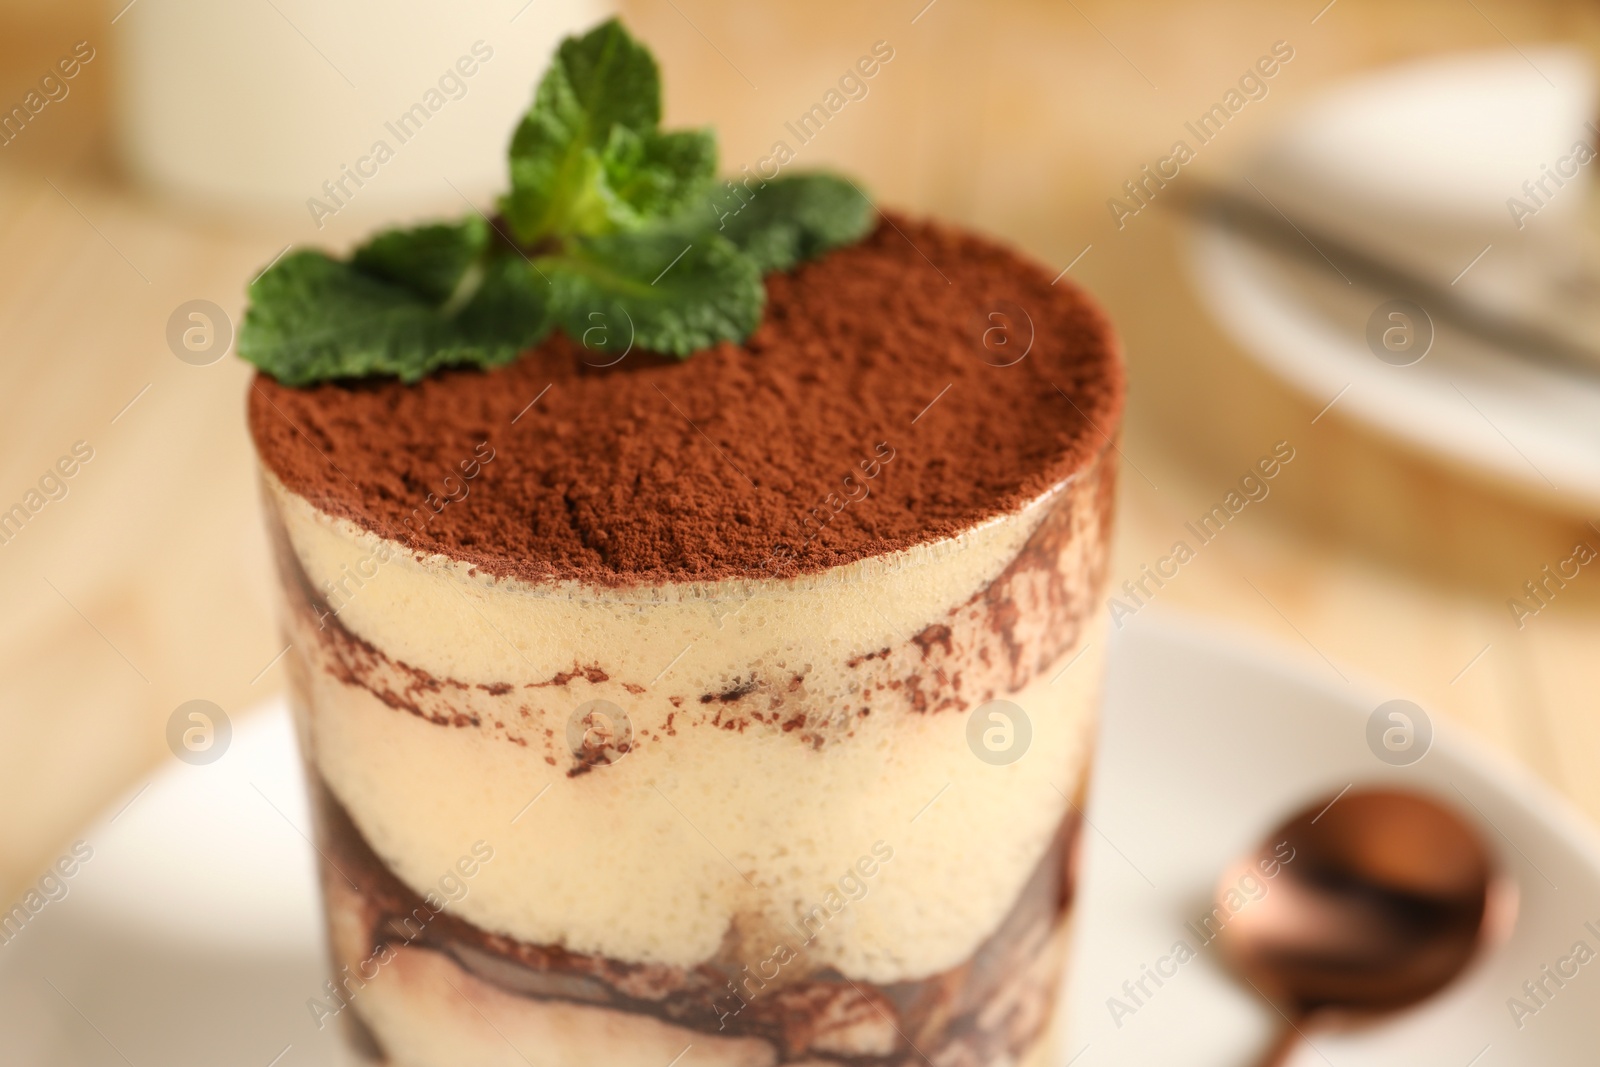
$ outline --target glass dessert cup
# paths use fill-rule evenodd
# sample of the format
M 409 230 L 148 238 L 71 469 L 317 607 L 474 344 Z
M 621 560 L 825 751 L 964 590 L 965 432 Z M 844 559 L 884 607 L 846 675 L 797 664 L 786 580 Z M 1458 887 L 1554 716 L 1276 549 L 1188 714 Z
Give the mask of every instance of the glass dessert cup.
M 776 1067 L 780 1065 L 991 1067 L 1058 1063 L 1057 1004 L 1068 941 L 1079 816 L 1099 698 L 1103 584 L 1115 467 L 1103 449 L 1070 477 L 1025 506 L 947 538 L 808 575 L 607 586 L 494 578 L 450 557 L 421 554 L 326 512 L 264 473 L 266 504 L 278 555 L 296 723 L 311 778 L 334 976 L 310 1007 L 322 1026 L 342 1026 L 359 1061 L 421 1067 Z

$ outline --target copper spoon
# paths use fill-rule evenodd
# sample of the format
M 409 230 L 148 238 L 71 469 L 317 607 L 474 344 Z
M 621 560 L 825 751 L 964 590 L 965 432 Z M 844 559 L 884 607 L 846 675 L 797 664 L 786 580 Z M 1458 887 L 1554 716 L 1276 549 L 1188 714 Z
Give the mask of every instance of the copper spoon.
M 1207 921 L 1233 969 L 1279 1009 L 1286 1023 L 1258 1067 L 1281 1067 L 1309 1030 L 1360 1024 L 1403 1009 L 1434 995 L 1456 978 L 1485 944 L 1507 934 L 1515 914 L 1515 885 L 1498 873 L 1480 835 L 1454 813 L 1431 799 L 1409 792 L 1373 789 L 1321 799 L 1277 828 L 1255 854 L 1232 866 L 1219 883 L 1215 909 Z

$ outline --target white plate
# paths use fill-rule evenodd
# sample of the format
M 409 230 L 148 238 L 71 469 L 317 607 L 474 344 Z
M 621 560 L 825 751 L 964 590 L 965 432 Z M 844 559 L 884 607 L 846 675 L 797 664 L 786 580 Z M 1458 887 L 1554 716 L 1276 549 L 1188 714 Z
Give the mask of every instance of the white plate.
M 1337 415 L 1352 417 L 1410 445 L 1525 494 L 1569 505 L 1600 506 L 1600 375 L 1574 373 L 1497 350 L 1438 321 L 1432 350 L 1416 365 L 1396 366 L 1380 361 L 1366 345 L 1366 318 L 1391 295 L 1347 283 L 1328 268 L 1323 273 L 1270 252 L 1216 222 L 1197 223 L 1191 242 L 1191 267 L 1196 286 L 1209 310 L 1256 361 L 1300 391 L 1319 408 L 1332 402 Z
M 1379 1028 L 1340 1038 L 1312 1036 L 1316 1049 L 1302 1049 L 1293 1064 L 1374 1067 L 1548 1067 L 1595 1063 L 1594 1019 L 1600 1010 L 1600 958 L 1591 963 L 1519 1030 L 1506 1003 L 1581 940 L 1600 953 L 1600 938 L 1585 929 L 1586 920 L 1600 928 L 1600 840 L 1549 788 L 1479 746 L 1435 715 L 1431 750 L 1411 767 L 1390 767 L 1367 747 L 1368 720 L 1380 703 L 1403 695 L 1337 682 L 1321 662 L 1303 663 L 1283 650 L 1154 620 L 1136 622 L 1113 647 L 1097 776 L 1088 809 L 1095 831 L 1089 834 L 1070 1009 L 1075 1067 L 1169 1064 L 1190 1067 L 1240 1067 L 1265 1045 L 1278 1020 L 1253 992 L 1231 980 L 1186 925 L 1207 915 L 1216 878 L 1229 861 L 1251 850 L 1286 815 L 1352 784 L 1392 783 L 1438 796 L 1479 826 L 1521 894 L 1520 914 L 1510 938 L 1432 1002 Z M 1130 1004 L 1123 982 L 1136 981 L 1183 937 L 1200 953 L 1127 1014 L 1107 1005 L 1113 995 Z
M 1524 277 L 1529 257 L 1548 261 L 1578 231 L 1599 163 L 1582 168 L 1519 234 L 1506 207 L 1506 197 L 1562 157 L 1579 137 L 1589 144 L 1596 74 L 1593 62 L 1577 49 L 1547 48 L 1444 55 L 1381 70 L 1333 87 L 1293 115 L 1251 166 L 1274 207 L 1307 229 L 1328 231 L 1382 259 L 1411 260 L 1409 268 L 1482 302 L 1504 302 Z M 1246 352 L 1321 408 L 1336 399 L 1334 417 L 1349 416 L 1421 450 L 1525 493 L 1570 505 L 1600 506 L 1600 376 L 1511 354 L 1434 320 L 1438 335 L 1422 362 L 1400 368 L 1378 360 L 1366 341 L 1368 319 L 1395 294 L 1368 287 L 1305 247 L 1303 260 L 1274 253 L 1212 220 L 1197 224 L 1190 245 L 1190 271 L 1204 303 Z
M 1522 889 L 1522 915 L 1511 938 L 1447 995 L 1404 1019 L 1358 1038 L 1318 1039 L 1317 1046 L 1335 1065 L 1551 1065 L 1591 1063 L 1593 1016 L 1600 1008 L 1600 962 L 1586 968 L 1518 1032 L 1505 1002 L 1581 939 L 1600 947 L 1583 922 L 1600 919 L 1600 846 L 1550 792 L 1478 750 L 1440 721 L 1432 749 L 1420 763 L 1399 770 L 1380 763 L 1365 746 L 1366 719 L 1381 697 L 1322 682 L 1323 668 L 1286 665 L 1285 657 L 1155 619 L 1140 621 L 1113 643 L 1100 764 L 1093 792 L 1071 1004 L 1077 1067 L 1120 1064 L 1236 1065 L 1245 1062 L 1271 1029 L 1270 1011 L 1218 970 L 1206 949 L 1117 1026 L 1105 1002 L 1184 935 L 1184 921 L 1200 916 L 1217 871 L 1289 810 L 1350 782 L 1397 781 L 1439 794 L 1479 821 Z M 333 1030 L 318 1032 L 305 1005 L 324 977 L 309 827 L 289 719 L 281 705 L 239 719 L 227 756 L 204 768 L 172 763 L 83 835 L 94 854 L 68 882 L 68 896 L 45 906 L 0 953 L 0 1063 L 22 1067 L 309 1067 L 334 1063 Z M 1302 1064 L 1325 1062 L 1309 1051 Z

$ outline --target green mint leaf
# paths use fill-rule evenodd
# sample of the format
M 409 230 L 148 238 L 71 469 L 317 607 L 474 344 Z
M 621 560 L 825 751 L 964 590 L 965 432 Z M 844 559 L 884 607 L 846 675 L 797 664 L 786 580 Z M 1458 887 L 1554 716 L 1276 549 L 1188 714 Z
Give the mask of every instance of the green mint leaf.
M 548 284 L 518 258 L 503 256 L 470 265 L 459 286 L 442 303 L 407 286 L 309 250 L 287 256 L 261 275 L 249 288 L 250 306 L 239 331 L 238 354 L 286 385 L 297 386 L 331 379 L 393 374 L 409 384 L 442 367 L 464 364 L 491 366 L 508 362 L 543 338 L 549 324 Z
M 491 231 L 482 217 L 475 215 L 459 223 L 440 223 L 382 233 L 357 250 L 352 257 L 352 265 L 363 273 L 404 286 L 433 303 L 442 304 L 454 294 L 471 265 L 484 256 L 490 245 Z
M 505 364 L 542 341 L 554 324 L 551 314 L 553 289 L 550 279 L 540 276 L 529 261 L 514 253 L 491 258 L 482 268 L 482 282 L 459 291 L 444 306 L 436 310 L 456 345 L 452 363 L 472 362 L 484 367 Z
M 877 222 L 867 198 L 845 179 L 816 173 L 715 188 L 717 141 L 710 130 L 661 131 L 660 70 L 649 52 L 614 19 L 561 44 L 510 144 L 510 190 L 500 201 L 502 223 L 478 217 L 384 232 L 342 262 L 311 251 L 287 256 L 254 281 L 238 344 L 241 356 L 288 385 L 387 374 L 411 383 L 444 366 L 505 364 L 558 326 L 590 349 L 622 354 L 634 347 L 682 356 L 724 340 L 742 341 L 758 326 L 765 298 L 762 273 L 787 269 L 865 236 Z
M 765 183 L 728 183 L 711 205 L 719 232 L 752 259 L 763 273 L 788 269 L 833 249 L 856 242 L 868 234 L 877 223 L 877 213 L 864 195 L 850 181 L 821 172 L 775 178 Z
M 519 126 L 511 147 L 511 192 L 500 200 L 502 213 L 519 242 L 532 247 L 548 238 L 575 233 L 601 232 L 611 225 L 607 199 L 600 187 L 603 176 L 603 164 L 597 151 L 575 139 L 570 130 L 551 115 L 540 113 L 538 104 Z
M 633 347 L 685 357 L 720 341 L 741 341 L 758 326 L 766 294 L 756 265 L 719 235 L 680 227 L 663 227 L 650 230 L 593 237 L 574 242 L 564 253 L 540 258 L 536 264 L 552 279 L 552 315 L 568 335 L 591 349 L 619 354 Z
M 552 238 L 602 233 L 628 223 L 611 208 L 620 199 L 606 187 L 607 172 L 603 156 L 617 128 L 645 138 L 656 133 L 660 116 L 660 82 L 657 64 L 647 49 L 629 35 L 618 20 L 611 19 L 584 36 L 565 39 L 536 91 L 535 102 L 517 129 L 510 146 L 511 192 L 502 200 L 502 211 L 519 241 L 530 246 Z
M 612 17 L 581 37 L 568 37 L 561 43 L 551 69 L 558 71 L 589 119 L 589 128 L 598 132 L 591 142 L 597 146 L 604 142 L 611 126 L 620 125 L 642 132 L 658 126 L 661 110 L 661 91 L 658 65 L 649 50 L 629 34 L 618 19 Z
M 708 130 L 639 133 L 624 126 L 615 126 L 602 158 L 606 189 L 614 199 L 613 219 L 623 224 L 620 228 L 637 228 L 654 219 L 670 218 L 704 196 L 711 186 L 716 172 L 717 150 L 715 135 Z

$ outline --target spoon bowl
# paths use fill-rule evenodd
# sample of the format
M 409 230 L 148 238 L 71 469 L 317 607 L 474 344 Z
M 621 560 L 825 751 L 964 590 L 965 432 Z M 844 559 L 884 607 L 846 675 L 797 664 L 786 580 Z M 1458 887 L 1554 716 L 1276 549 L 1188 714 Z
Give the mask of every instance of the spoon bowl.
M 1394 789 L 1348 790 L 1310 806 L 1273 830 L 1258 851 L 1229 868 L 1218 885 L 1218 905 L 1230 915 L 1219 936 L 1221 952 L 1234 971 L 1280 1010 L 1288 1024 L 1260 1067 L 1282 1064 L 1309 1027 L 1359 1024 L 1408 1008 L 1438 993 L 1458 977 L 1486 944 L 1508 933 L 1516 909 L 1513 883 L 1500 874 L 1480 834 L 1454 812 L 1426 796 Z M 1261 895 L 1236 908 L 1238 887 L 1251 877 L 1266 887 Z

